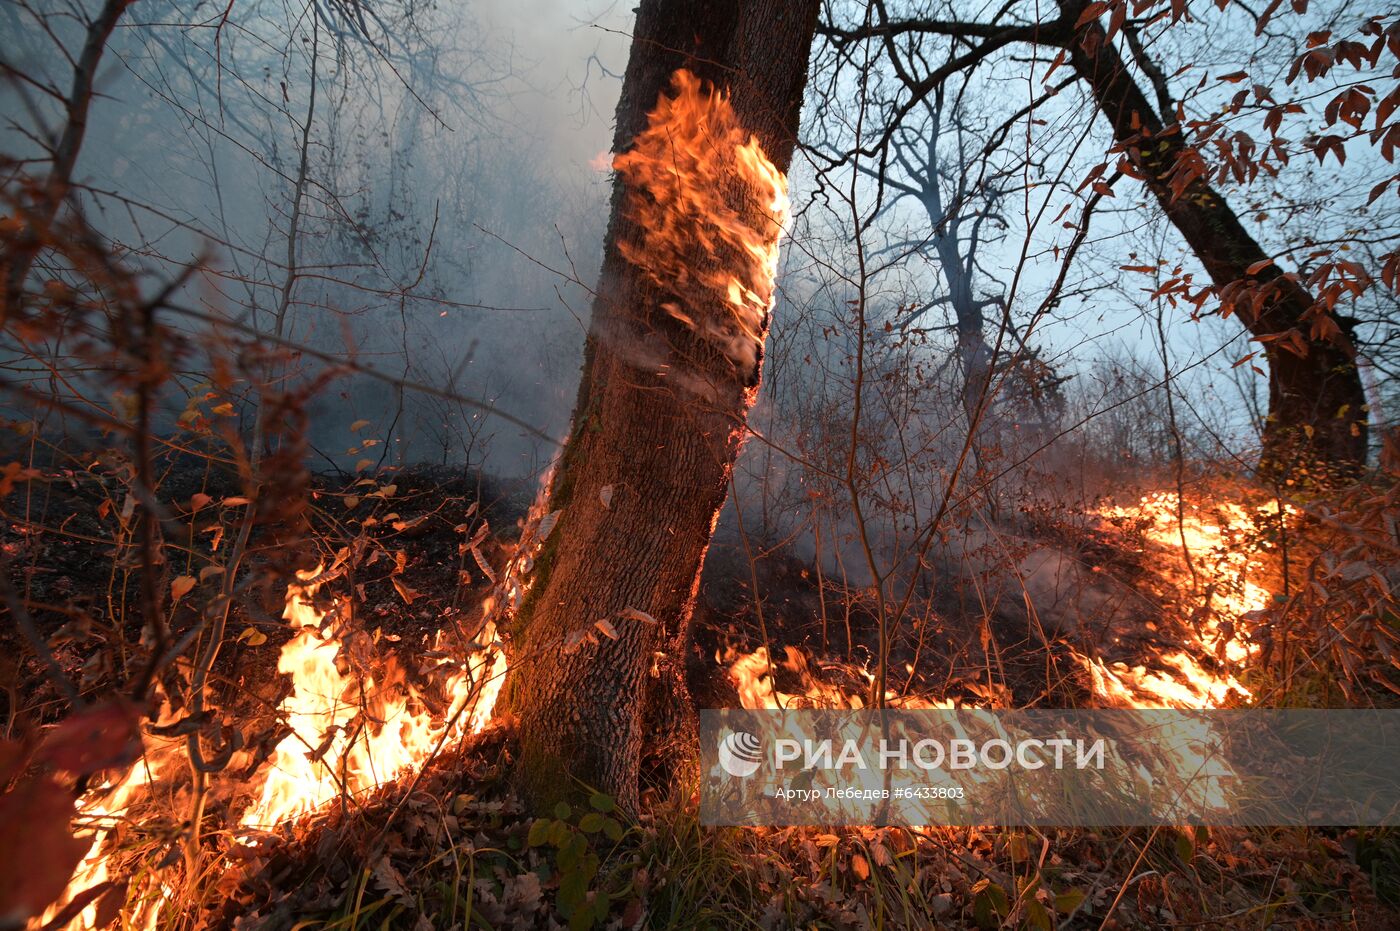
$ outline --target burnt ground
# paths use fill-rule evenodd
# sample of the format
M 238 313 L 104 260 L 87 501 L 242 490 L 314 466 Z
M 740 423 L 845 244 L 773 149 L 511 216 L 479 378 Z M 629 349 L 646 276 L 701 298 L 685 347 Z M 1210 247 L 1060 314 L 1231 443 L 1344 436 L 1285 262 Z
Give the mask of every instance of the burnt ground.
M 359 479 L 341 474 L 312 475 L 299 535 L 277 528 L 255 532 L 228 619 L 228 636 L 215 668 L 222 708 L 255 718 L 271 714 L 285 685 L 275 669 L 279 647 L 295 634 L 280 617 L 290 571 L 334 562 L 338 554 L 354 554 L 331 588 L 348 595 L 354 623 L 381 646 L 412 655 L 443 630 L 471 632 L 491 581 L 465 544 L 472 542 L 493 573 L 505 565 L 537 489 L 534 483 L 506 483 L 459 469 L 417 467 Z M 17 482 L 4 499 L 0 536 L 11 586 L 70 679 L 93 695 L 137 679 L 150 654 L 143 641 L 138 535 L 130 516 L 125 463 L 95 457 L 83 467 L 47 469 L 44 476 Z M 869 589 L 844 588 L 788 549 L 753 547 L 764 555 L 751 565 L 744 548 L 720 539 L 708 553 L 687 667 L 698 707 L 734 706 L 738 697 L 718 658 L 768 645 L 775 658 L 791 647 L 852 694 L 863 693 L 878 647 L 876 611 Z M 1045 700 L 1074 704 L 1085 692 L 1063 655 L 1069 647 L 1094 655 L 1111 639 L 1124 657 L 1142 655 L 1169 631 L 1149 637 L 1139 625 L 1109 637 L 1094 629 L 1048 634 L 1018 611 L 990 610 L 976 598 L 980 580 L 945 571 L 928 573 L 926 593 L 892 629 L 891 688 L 947 698 L 1026 705 Z M 237 475 L 197 455 L 172 455 L 160 461 L 158 497 L 172 518 L 161 530 L 163 564 L 155 584 L 174 639 L 193 629 L 221 583 L 219 574 L 200 579 L 193 590 L 172 605 L 172 583 L 182 576 L 200 577 L 215 541 L 226 553 L 243 511 L 220 503 L 241 493 Z M 37 724 L 55 719 L 67 704 L 15 624 L 0 629 L 5 713 Z M 1119 539 L 1043 514 L 1025 516 L 1024 528 L 1139 588 L 1146 585 L 1142 554 L 1125 551 Z M 776 669 L 778 689 L 801 691 L 790 669 Z M 167 690 L 178 695 L 182 683 L 167 676 Z M 197 495 L 209 502 L 192 511 Z
M 1071 927 L 1095 927 L 1116 894 L 1116 879 L 1140 851 L 1161 878 L 1141 883 L 1116 907 L 1123 926 L 1150 927 L 1226 913 L 1236 901 L 1279 902 L 1296 927 L 1327 927 L 1368 914 L 1383 928 L 1391 916 L 1372 889 L 1392 891 L 1393 883 L 1374 873 L 1400 860 L 1393 838 L 1356 832 L 1185 835 L 1058 831 L 1047 867 L 1041 838 L 1015 832 L 859 830 L 836 835 L 800 830 L 699 833 L 686 806 L 667 802 L 629 825 L 617 846 L 589 833 L 604 875 L 617 877 L 609 912 L 629 928 L 635 918 L 723 922 L 724 913 L 705 913 L 696 896 L 754 913 L 766 907 L 828 927 L 861 927 L 880 897 L 865 880 L 873 867 L 889 872 L 890 888 L 917 889 L 923 898 L 905 920 L 965 927 L 997 925 L 999 890 L 1013 890 L 1030 868 L 1041 869 L 1051 901 L 1083 895 L 1090 907 Z M 500 927 L 554 927 L 561 861 L 529 839 L 537 823 L 521 811 L 503 776 L 513 753 L 510 733 L 494 728 L 438 761 L 414 787 L 391 783 L 352 817 L 332 806 L 296 829 L 293 839 L 248 856 L 247 868 L 220 879 L 216 901 L 199 907 L 211 926 L 290 927 L 298 915 L 344 916 L 367 900 L 390 927 L 450 927 L 463 857 L 479 869 L 472 906 Z M 365 635 L 402 656 L 405 669 L 441 630 L 470 626 L 490 579 L 462 544 L 488 528 L 478 547 L 493 572 L 503 566 L 536 490 L 447 469 L 397 471 L 364 485 L 336 474 L 313 477 L 303 540 L 254 539 L 247 566 L 254 583 L 239 591 L 231 608 L 227 643 L 214 670 L 219 703 L 232 719 L 248 722 L 253 762 L 280 736 L 273 713 L 286 685 L 275 669 L 279 647 L 294 634 L 279 616 L 289 567 L 331 561 L 342 547 L 358 547 L 352 568 L 334 582 L 350 599 Z M 120 463 L 98 463 L 17 483 L 4 498 L 0 535 L 11 583 L 67 676 L 95 696 L 130 682 L 142 665 L 140 598 Z M 750 565 L 742 549 L 716 543 L 706 562 L 688 666 L 694 700 L 699 707 L 733 706 L 738 695 L 716 658 L 728 651 L 795 648 L 825 681 L 862 695 L 877 640 L 869 593 L 819 585 L 815 568 L 781 549 Z M 974 611 L 966 579 L 929 585 L 928 610 L 903 628 L 892 649 L 895 689 L 907 684 L 900 671 L 917 657 L 921 673 L 908 686 L 920 693 L 978 702 L 1073 703 L 1086 691 L 1064 658 L 1069 647 L 1132 658 L 1161 645 L 1172 632 L 1078 630 L 1042 640 L 1016 611 Z M 231 533 L 238 511 L 209 504 L 190 518 L 186 504 L 199 494 L 218 502 L 240 492 L 236 478 L 192 457 L 165 463 L 159 494 L 196 532 L 181 538 L 177 521 L 163 530 L 165 561 L 159 583 L 174 635 L 192 629 L 218 577 L 203 582 L 171 608 L 170 582 L 197 569 L 213 535 Z M 1154 590 L 1148 552 L 1125 545 L 1123 534 L 1090 529 L 1052 514 L 1030 514 L 1021 531 L 1125 581 L 1170 614 L 1169 591 Z M 12 622 L 0 630 L 0 670 L 12 732 L 57 719 L 66 705 Z M 792 667 L 775 668 L 778 689 L 798 693 L 804 684 Z M 1195 912 L 1179 911 L 1204 888 L 1212 897 Z M 575 812 L 559 830 L 574 837 L 585 815 Z M 172 694 L 180 690 L 178 670 L 163 679 Z M 1278 900 L 1279 871 L 1294 885 Z
M 283 683 L 275 670 L 279 647 L 295 634 L 280 617 L 290 570 L 331 563 L 345 546 L 357 553 L 352 566 L 333 583 L 338 592 L 350 594 L 355 625 L 392 650 L 419 650 L 442 629 L 470 627 L 491 581 L 464 544 L 479 537 L 477 549 L 494 572 L 505 564 L 536 491 L 532 483 L 504 483 L 457 469 L 422 467 L 390 472 L 372 480 L 329 474 L 312 476 L 302 534 L 256 530 L 244 566 L 248 580 L 234 596 L 216 669 L 223 707 L 257 716 L 275 707 Z M 143 635 L 139 534 L 131 515 L 126 463 L 94 457 L 84 468 L 58 468 L 16 483 L 4 498 L 0 539 L 12 588 L 65 673 L 86 694 L 98 695 L 136 680 L 149 656 L 149 631 Z M 862 592 L 842 590 L 825 579 L 825 612 L 815 570 L 786 551 L 771 553 L 751 567 L 739 549 L 716 544 L 709 554 L 695 619 L 695 645 L 688 663 L 695 697 L 700 706 L 734 705 L 737 697 L 715 658 L 730 648 L 746 653 L 767 642 L 778 656 L 789 646 L 856 666 L 868 665 L 877 644 L 875 616 Z M 162 459 L 157 496 L 171 519 L 159 530 L 162 562 L 155 585 L 173 641 L 194 628 L 222 580 L 218 574 L 200 578 L 216 541 L 226 553 L 243 511 L 219 504 L 242 493 L 237 475 L 193 454 Z M 66 702 L 14 623 L 0 629 L 6 713 L 40 724 L 61 715 Z M 945 689 L 957 673 L 974 681 L 986 658 L 968 655 L 968 630 L 953 630 L 936 610 L 923 627 L 923 645 L 913 635 L 900 638 L 893 654 L 895 668 L 918 658 Z M 184 575 L 199 579 L 193 591 L 172 602 L 172 583 Z M 758 608 L 752 591 L 755 573 L 763 597 Z M 199 510 L 190 509 L 198 495 L 209 500 Z M 927 676 L 914 685 L 926 689 L 934 680 Z
M 358 488 L 340 476 L 313 476 L 303 534 L 289 535 L 283 525 L 254 533 L 244 565 L 246 580 L 235 593 L 215 673 L 234 703 L 243 692 L 253 704 L 266 706 L 281 685 L 275 670 L 278 648 L 295 634 L 280 617 L 290 569 L 332 562 L 342 546 L 357 552 L 353 567 L 337 580 L 344 593 L 352 590 L 356 624 L 378 639 L 415 649 L 450 621 L 466 619 L 488 582 L 471 556 L 458 553 L 466 529 L 491 528 L 478 547 L 486 560 L 499 566 L 533 492 L 448 470 L 415 469 Z M 149 632 L 143 635 L 139 536 L 124 508 L 128 494 L 119 469 L 60 470 L 16 485 L 4 499 L 0 533 L 9 583 L 66 674 L 85 693 L 98 694 L 134 681 L 149 656 Z M 201 611 L 219 591 L 220 575 L 201 577 L 192 591 L 175 601 L 171 585 L 182 576 L 199 577 L 217 539 L 225 553 L 242 517 L 239 506 L 219 507 L 219 502 L 242 493 L 236 477 L 193 455 L 163 461 L 157 497 L 172 518 L 160 531 L 162 562 L 155 585 L 173 642 L 197 625 Z M 63 705 L 57 689 L 13 622 L 0 631 L 8 709 L 40 722 L 53 719 Z M 198 494 L 212 502 L 191 515 L 189 502 Z M 388 484 L 395 485 L 390 496 L 370 496 Z

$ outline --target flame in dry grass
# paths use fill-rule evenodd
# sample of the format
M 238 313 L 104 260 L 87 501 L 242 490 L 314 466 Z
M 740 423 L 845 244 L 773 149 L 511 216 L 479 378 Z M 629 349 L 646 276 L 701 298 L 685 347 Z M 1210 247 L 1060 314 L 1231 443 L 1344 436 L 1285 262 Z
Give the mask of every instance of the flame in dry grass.
M 630 150 L 614 158 L 613 165 L 627 186 L 624 214 L 639 227 L 636 242 L 623 237 L 617 244 L 624 257 L 673 298 L 663 305 L 669 314 L 718 346 L 735 365 L 754 366 L 773 298 L 781 232 L 788 215 L 787 179 L 764 154 L 758 141 L 741 126 L 726 92 L 704 84 L 692 73 L 682 68 L 672 76 L 672 96 L 662 95 Z M 728 313 L 716 312 L 716 297 Z
M 280 651 L 278 671 L 290 677 L 290 689 L 278 712 L 290 730 L 250 781 L 257 795 L 241 814 L 239 834 L 258 834 L 314 812 L 336 799 L 357 799 L 426 765 L 438 751 L 489 725 L 508 668 L 504 645 L 497 640 L 497 627 L 516 611 L 527 592 L 534 558 L 558 517 L 545 511 L 550 477 L 548 473 L 505 568 L 496 574 L 477 552 L 477 563 L 493 584 L 481 605 L 481 625 L 473 641 L 464 644 L 440 631 L 431 650 L 424 651 L 422 678 L 441 685 L 419 690 L 391 655 L 382 655 L 375 640 L 354 625 L 348 603 L 321 610 L 316 597 L 351 551 L 343 548 L 331 570 L 300 573 L 287 588 L 283 618 L 298 632 Z M 177 815 L 189 798 L 189 764 L 182 738 L 147 737 L 142 760 L 112 783 L 90 791 L 78 802 L 76 824 L 91 827 L 92 846 L 69 882 L 64 896 L 32 928 L 44 927 L 74 898 L 113 878 L 122 883 L 129 877 L 116 875 L 113 828 L 121 823 Z M 166 862 L 132 877 L 119 923 L 125 928 L 153 928 L 178 891 L 167 882 Z M 99 925 L 95 902 L 69 923 L 68 928 L 93 928 Z M 220 788 L 236 793 L 239 787 L 225 778 Z M 169 725 L 166 714 L 155 725 Z
M 1098 514 L 1106 520 L 1136 527 L 1161 559 L 1157 564 L 1164 580 L 1178 592 L 1177 601 L 1189 612 L 1182 625 L 1187 631 L 1182 648 L 1156 656 L 1158 670 L 1119 662 L 1108 665 L 1098 658 L 1077 657 L 1089 672 L 1094 692 L 1111 704 L 1143 708 L 1159 707 L 1197 709 L 1221 707 L 1234 699 L 1252 700 L 1253 695 L 1238 679 L 1256 650 L 1250 641 L 1252 621 L 1270 603 L 1271 593 L 1260 583 L 1262 547 L 1254 531 L 1261 521 L 1278 521 L 1278 505 L 1272 502 L 1254 509 L 1227 500 L 1181 507 L 1175 493 L 1145 495 L 1136 505 L 1103 507 Z M 1295 513 L 1285 505 L 1285 520 Z M 1207 657 L 1216 661 L 1208 668 Z
M 1252 620 L 1268 605 L 1272 595 L 1260 580 L 1265 567 L 1258 526 L 1279 520 L 1276 504 L 1252 509 L 1230 501 L 1188 506 L 1180 512 L 1175 494 L 1160 493 L 1147 496 L 1134 505 L 1105 507 L 1098 514 L 1105 520 L 1137 529 L 1153 551 L 1154 566 L 1187 616 L 1181 619 L 1185 636 L 1179 646 L 1136 665 L 1072 654 L 1087 672 L 1092 693 L 1107 707 L 1207 710 L 1254 698 L 1239 680 L 1256 651 L 1249 638 Z M 764 646 L 749 654 L 731 649 L 718 656 L 738 690 L 741 707 L 752 709 L 805 708 L 863 708 L 873 678 L 867 670 L 838 663 L 835 677 L 816 673 L 805 655 L 788 647 L 783 659 L 772 659 Z M 1219 753 L 1220 736 L 1208 721 L 1185 717 L 1162 726 L 1149 744 L 1139 749 L 1157 754 L 1183 779 L 1183 811 L 1226 810 L 1238 778 Z M 952 701 L 889 693 L 890 708 L 954 708 Z M 782 691 L 776 681 L 781 674 L 794 691 Z M 1151 779 L 1145 766 L 1133 764 L 1142 779 Z M 800 738 L 800 722 L 783 722 Z M 854 684 L 843 687 L 831 679 L 844 679 Z
M 747 654 L 730 647 L 716 658 L 724 665 L 739 694 L 741 707 L 748 709 L 789 709 L 812 708 L 822 709 L 863 708 L 867 698 L 854 688 L 844 688 L 826 680 L 813 670 L 806 655 L 790 647 L 786 648 L 783 659 L 770 662 L 768 648 L 761 647 Z M 919 695 L 902 695 L 893 691 L 886 691 L 886 707 L 910 710 L 956 707 L 953 702 Z M 843 664 L 841 670 L 848 678 L 864 683 L 867 695 L 875 677 L 866 669 Z M 778 688 L 775 679 L 779 671 L 790 677 L 800 690 L 795 692 L 784 692 Z
M 434 702 L 411 686 L 393 658 L 372 655 L 373 644 L 364 632 L 332 629 L 336 619 L 315 607 L 319 570 L 303 574 L 288 586 L 284 618 L 299 631 L 282 649 L 277 669 L 290 677 L 290 691 L 279 710 L 290 730 L 251 782 L 262 787 L 240 818 L 244 829 L 266 830 L 310 814 L 336 798 L 358 798 L 425 765 L 437 751 L 488 725 L 505 676 L 506 660 L 492 621 L 487 620 L 463 659 L 455 659 L 442 641 L 429 653 L 435 666 L 446 667 L 441 700 Z M 189 795 L 175 786 L 188 779 L 182 740 L 146 739 L 143 759 L 113 782 L 89 791 L 79 802 L 75 826 L 92 834 L 91 847 L 69 883 L 67 894 L 30 927 L 45 927 L 73 897 L 114 879 L 113 830 Z M 162 883 L 159 869 L 136 878 L 121 916 L 123 928 L 154 928 L 173 891 Z M 486 618 L 499 599 L 518 604 L 520 585 L 511 578 L 503 580 L 484 606 Z M 91 904 L 69 923 L 68 928 L 99 928 L 98 902 Z M 368 654 L 359 658 L 376 672 L 359 675 L 346 655 L 356 649 Z
M 1097 515 L 1115 525 L 1134 527 L 1151 547 L 1154 566 L 1184 612 L 1182 645 L 1133 665 L 1073 654 L 1089 675 L 1091 691 L 1110 707 L 1209 709 L 1254 697 L 1238 679 L 1258 649 L 1249 640 L 1253 621 L 1273 597 L 1261 580 L 1265 567 L 1258 527 L 1278 520 L 1278 505 L 1272 502 L 1253 508 L 1231 501 L 1189 505 L 1179 514 L 1176 494 L 1163 492 L 1146 496 L 1134 505 L 1102 507 Z M 743 708 L 862 708 L 869 692 L 837 685 L 813 669 L 807 656 L 788 647 L 783 657 L 770 660 L 766 647 L 746 654 L 731 648 L 717 657 L 735 684 Z M 886 697 L 892 708 L 950 708 L 954 703 L 925 696 L 890 694 Z M 867 684 L 874 680 L 869 671 L 841 664 L 842 677 Z M 774 681 L 778 673 L 797 686 L 797 691 L 782 692 Z M 1297 513 L 1285 504 L 1285 520 Z
M 163 746 L 154 752 L 148 752 L 121 777 L 90 789 L 79 802 L 74 828 L 77 837 L 90 839 L 90 846 L 69 882 L 65 895 L 46 910 L 40 918 L 29 923 L 27 928 L 47 928 L 63 908 L 81 891 L 94 889 L 113 880 L 111 851 L 107 849 L 109 836 L 134 814 L 132 809 L 147 798 L 152 783 L 172 770 L 178 758 L 175 752 Z M 152 894 L 130 897 L 139 900 L 139 904 L 124 911 L 122 927 L 134 929 L 155 928 L 164 892 L 158 887 L 147 890 Z M 105 913 L 110 903 L 103 903 L 104 896 L 99 896 L 69 922 L 68 928 L 91 929 L 107 924 Z M 144 884 L 148 887 L 155 883 L 147 879 Z
M 1230 500 L 1182 507 L 1176 493 L 1157 493 L 1143 497 L 1136 505 L 1104 507 L 1098 514 L 1108 521 L 1137 527 L 1160 560 L 1156 564 L 1165 582 L 1177 591 L 1177 602 L 1190 613 L 1183 620 L 1183 646 L 1154 658 L 1157 669 L 1074 654 L 1089 675 L 1092 690 L 1106 705 L 1133 708 L 1212 709 L 1255 698 L 1239 680 L 1256 650 L 1250 642 L 1251 620 L 1270 603 L 1271 593 L 1257 580 L 1263 568 L 1261 545 L 1254 531 L 1261 519 L 1278 521 L 1278 506 L 1272 503 L 1253 511 Z M 1220 737 L 1206 720 L 1188 719 L 1172 724 L 1165 733 L 1176 772 L 1192 776 L 1189 802 L 1201 809 L 1226 809 L 1238 777 L 1218 752 Z M 1294 513 L 1285 505 L 1284 520 Z
M 291 690 L 280 709 L 291 731 L 274 750 L 259 799 L 243 813 L 242 825 L 268 828 L 311 812 L 338 796 L 358 797 L 422 765 L 441 747 L 482 729 L 489 719 L 504 678 L 505 658 L 496 641 L 495 625 L 488 621 L 462 663 L 444 657 L 438 662 L 457 666 L 446 679 L 444 690 L 449 702 L 443 714 L 434 714 L 416 691 L 403 685 L 401 673 L 392 661 L 380 662 L 380 672 L 362 675 L 344 669 L 342 655 L 352 646 L 340 636 L 321 633 L 326 618 L 313 602 L 318 586 L 315 573 L 299 574 L 300 582 L 289 585 L 284 618 L 300 632 L 282 648 L 277 670 L 291 677 Z

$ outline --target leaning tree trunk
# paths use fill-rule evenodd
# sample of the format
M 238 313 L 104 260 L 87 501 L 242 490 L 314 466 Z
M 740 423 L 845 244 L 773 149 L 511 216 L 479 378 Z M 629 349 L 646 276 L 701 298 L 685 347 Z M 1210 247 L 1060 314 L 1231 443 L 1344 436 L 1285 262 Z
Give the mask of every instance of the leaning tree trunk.
M 1262 436 L 1261 472 L 1276 477 L 1296 477 L 1322 481 L 1350 476 L 1364 466 L 1367 450 L 1367 401 L 1355 359 L 1351 325 L 1339 318 L 1331 336 L 1314 336 L 1314 298 L 1293 276 L 1285 275 L 1256 242 L 1224 199 L 1199 175 L 1179 192 L 1172 191 L 1172 174 L 1186 148 L 1180 127 L 1163 134 L 1163 122 L 1129 72 L 1123 59 L 1098 21 L 1093 19 L 1067 40 L 1070 61 L 1112 126 L 1114 135 L 1142 179 L 1210 276 L 1226 308 L 1237 315 L 1264 348 L 1270 369 L 1268 418 Z M 1059 0 L 1064 23 L 1072 26 L 1086 6 L 1081 0 Z M 1296 330 L 1302 342 L 1279 338 Z
M 660 707 L 671 721 L 689 721 L 683 675 L 690 617 L 702 564 L 744 434 L 745 418 L 758 386 L 769 294 L 747 295 L 752 320 L 735 313 L 735 293 L 716 283 L 755 260 L 736 251 L 732 237 L 749 229 L 777 240 L 765 193 L 731 170 L 722 177 L 687 177 L 691 166 L 680 152 L 671 174 L 648 175 L 639 141 L 667 110 L 667 99 L 703 80 L 697 99 L 714 104 L 707 88 L 729 89 L 731 130 L 753 135 L 775 167 L 785 172 L 793 151 L 818 0 L 641 0 L 618 109 L 615 141 L 618 175 L 573 428 L 550 488 L 550 509 L 559 513 L 512 631 L 512 671 L 505 701 L 518 720 L 521 748 L 517 769 L 522 790 L 538 806 L 575 792 L 575 779 L 634 807 L 643 744 L 667 736 L 654 733 L 646 706 Z M 721 200 L 713 215 L 678 208 L 677 192 L 691 182 L 710 189 L 686 194 Z M 690 139 L 714 139 L 713 159 L 730 161 L 722 127 L 701 126 Z M 743 287 L 763 288 L 735 273 Z

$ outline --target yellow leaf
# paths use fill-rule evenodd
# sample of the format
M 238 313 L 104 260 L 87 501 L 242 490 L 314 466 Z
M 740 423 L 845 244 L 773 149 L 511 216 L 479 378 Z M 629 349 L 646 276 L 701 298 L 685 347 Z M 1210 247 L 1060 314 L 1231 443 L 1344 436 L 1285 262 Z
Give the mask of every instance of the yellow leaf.
M 367 458 L 363 458 L 358 461 L 355 466 L 355 471 L 358 472 L 370 468 L 374 464 L 372 460 Z
M 212 413 L 222 416 L 232 416 L 234 413 L 234 409 L 231 403 L 226 402 L 212 408 Z
M 258 646 L 266 643 L 268 638 L 262 632 L 251 626 L 246 626 L 236 639 L 240 642 L 244 642 L 251 646 Z
M 861 881 L 869 878 L 870 872 L 870 868 L 867 860 L 860 854 L 855 854 L 852 858 L 851 864 L 853 871 Z
M 350 426 L 351 432 L 357 432 L 370 424 L 370 420 L 361 419 L 353 422 Z
M 215 575 L 221 574 L 225 571 L 223 566 L 211 565 L 202 569 L 199 574 L 199 579 L 201 582 Z
M 201 493 L 195 493 L 190 500 L 190 508 L 192 512 L 196 512 L 208 504 L 212 500 L 209 495 Z

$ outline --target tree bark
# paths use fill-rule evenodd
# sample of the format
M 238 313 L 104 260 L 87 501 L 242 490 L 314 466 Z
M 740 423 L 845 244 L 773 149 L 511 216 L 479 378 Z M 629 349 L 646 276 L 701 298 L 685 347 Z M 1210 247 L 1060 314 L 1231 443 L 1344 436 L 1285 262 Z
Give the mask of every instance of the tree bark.
M 1345 319 L 1336 319 L 1339 331 L 1330 337 L 1313 335 L 1314 298 L 1293 276 L 1285 275 L 1256 242 L 1221 195 L 1203 177 L 1194 178 L 1179 194 L 1172 190 L 1171 175 L 1186 147 L 1179 127 L 1163 127 L 1170 114 L 1159 115 L 1130 74 L 1123 59 L 1098 20 L 1091 20 L 1066 40 L 1069 58 L 1077 74 L 1087 83 L 1096 102 L 1141 178 L 1207 271 L 1226 309 L 1236 314 L 1264 348 L 1270 369 L 1268 418 L 1263 430 L 1260 471 L 1271 478 L 1296 478 L 1321 482 L 1349 477 L 1364 467 L 1367 451 L 1367 402 L 1355 357 L 1352 328 Z M 1086 5 L 1080 0 L 1058 0 L 1064 26 L 1073 26 Z M 1304 339 L 1301 353 L 1274 338 L 1296 329 Z
M 644 231 L 625 208 L 630 187 L 620 175 L 614 188 L 611 217 L 571 436 L 551 483 L 549 509 L 560 512 L 512 630 L 512 660 L 505 700 L 518 722 L 521 748 L 516 777 L 527 798 L 541 808 L 579 789 L 574 780 L 612 795 L 624 808 L 635 809 L 644 742 L 671 736 L 646 733 L 653 711 L 671 732 L 692 727 L 683 676 L 689 622 L 703 561 L 744 435 L 745 418 L 758 386 L 766 315 L 753 358 L 736 362 L 701 326 L 688 326 L 665 306 L 722 315 L 723 294 L 696 293 L 693 281 L 665 288 L 625 256 L 640 250 Z M 818 1 L 642 0 L 616 118 L 615 152 L 627 152 L 680 67 L 730 92 L 734 113 L 778 168 L 786 172 L 794 146 Z M 694 244 L 693 267 L 711 269 L 725 260 Z M 724 196 L 738 209 L 755 194 L 737 183 Z M 600 620 L 613 626 L 617 638 L 598 634 Z M 580 632 L 595 635 L 577 644 Z

